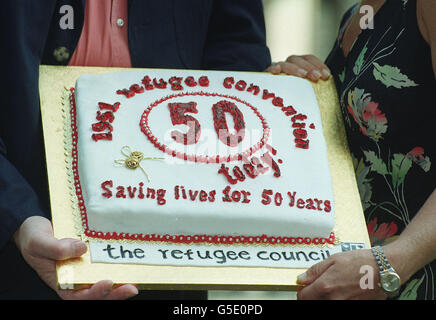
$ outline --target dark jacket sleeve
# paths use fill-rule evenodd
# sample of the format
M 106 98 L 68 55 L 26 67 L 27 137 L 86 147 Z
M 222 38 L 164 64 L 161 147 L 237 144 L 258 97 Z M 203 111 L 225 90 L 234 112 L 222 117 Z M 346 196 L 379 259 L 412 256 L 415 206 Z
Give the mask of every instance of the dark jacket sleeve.
M 0 40 L 6 46 L 2 48 L 2 84 L 0 88 L 0 96 L 2 100 L 0 106 L 0 250 L 26 218 L 35 215 L 42 215 L 47 216 L 47 210 L 42 210 L 41 201 L 42 195 L 47 195 L 45 173 L 43 144 L 42 139 L 38 89 L 39 65 L 55 6 L 56 0 L 39 1 L 29 0 L 3 0 L 0 7 Z
M 203 65 L 204 69 L 221 70 L 258 71 L 263 71 L 270 65 L 271 61 L 270 53 L 266 43 L 265 21 L 264 20 L 263 8 L 261 0 L 218 0 L 213 2 L 213 6 L 209 24 L 203 59 Z
M 46 216 L 47 212 L 44 210 L 38 197 L 33 189 L 24 178 L 10 162 L 6 159 L 2 140 L 0 138 L 0 249 L 5 245 L 26 218 L 33 216 Z

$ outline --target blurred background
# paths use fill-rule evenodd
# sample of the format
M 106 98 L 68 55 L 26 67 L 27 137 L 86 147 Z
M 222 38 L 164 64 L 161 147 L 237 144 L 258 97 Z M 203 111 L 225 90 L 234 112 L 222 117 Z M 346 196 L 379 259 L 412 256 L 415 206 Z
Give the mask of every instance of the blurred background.
M 273 62 L 284 61 L 290 54 L 312 54 L 324 61 L 327 57 L 331 49 L 336 38 L 340 22 L 343 15 L 352 5 L 358 2 L 358 0 L 263 0 L 267 35 L 267 43 L 270 49 Z M 227 300 L 254 300 L 258 299 L 271 300 L 284 300 L 296 298 L 296 292 L 237 291 L 209 291 L 209 299 L 214 300 L 218 299 Z
M 282 61 L 292 54 L 313 54 L 322 60 L 326 58 L 331 49 L 336 38 L 340 22 L 343 15 L 352 5 L 358 2 L 358 0 L 263 0 L 267 35 L 267 43 L 270 49 L 273 62 Z

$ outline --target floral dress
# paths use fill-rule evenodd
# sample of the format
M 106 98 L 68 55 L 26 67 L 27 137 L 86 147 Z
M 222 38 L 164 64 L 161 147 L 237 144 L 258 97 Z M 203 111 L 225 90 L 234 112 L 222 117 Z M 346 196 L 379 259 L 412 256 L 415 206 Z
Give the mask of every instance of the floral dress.
M 341 47 L 342 36 L 354 12 L 360 8 L 358 4 L 347 12 L 342 21 L 337 41 L 326 62 L 331 69 L 336 81 L 341 107 L 368 229 L 372 245 L 383 245 L 396 239 L 436 188 L 436 95 L 436 83 L 432 67 L 431 49 L 420 33 L 417 20 L 417 0 L 387 0 L 375 16 L 373 22 L 374 29 L 363 29 L 353 45 L 349 54 L 346 58 Z M 403 285 L 399 299 L 436 299 L 436 260 L 417 272 L 408 282 Z

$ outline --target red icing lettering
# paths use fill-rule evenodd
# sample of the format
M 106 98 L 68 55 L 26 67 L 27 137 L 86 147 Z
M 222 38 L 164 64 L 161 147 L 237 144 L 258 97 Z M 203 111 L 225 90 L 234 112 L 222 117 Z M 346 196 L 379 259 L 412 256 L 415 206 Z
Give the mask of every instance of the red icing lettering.
M 189 190 L 189 196 L 192 201 L 195 201 L 197 196 L 199 192 L 200 191 L 195 190 L 197 191 Z
M 272 190 L 268 190 L 264 189 L 262 193 L 262 198 L 264 199 L 260 202 L 265 205 L 269 205 L 271 202 L 272 201 L 270 197 L 273 193 L 273 191 Z
M 113 181 L 111 180 L 109 180 L 104 182 L 101 184 L 101 188 L 105 191 L 102 194 L 102 196 L 109 199 L 110 198 L 113 196 L 112 191 L 108 188 L 111 187 L 112 189 L 113 185 Z
M 183 86 L 181 84 L 183 79 L 182 77 L 178 77 L 174 76 L 175 77 L 171 77 L 168 82 L 171 86 L 171 89 L 175 91 L 182 90 L 183 90 Z
M 220 141 L 229 146 L 234 147 L 238 145 L 244 138 L 245 134 L 245 123 L 244 118 L 242 113 L 237 106 L 233 103 L 227 100 L 223 100 L 213 105 L 212 109 L 214 125 L 215 130 L 218 136 Z M 229 113 L 233 117 L 235 134 L 230 134 L 226 118 L 224 113 Z
M 172 139 L 179 143 L 186 145 L 191 145 L 197 143 L 200 137 L 201 133 L 201 127 L 197 119 L 189 115 L 185 115 L 185 113 L 198 113 L 196 106 L 198 105 L 194 102 L 187 103 L 169 103 L 168 105 L 172 122 L 173 125 L 186 124 L 189 128 L 188 132 L 185 134 L 175 130 L 171 132 Z
M 228 89 L 231 89 L 233 84 L 235 83 L 235 81 L 233 77 L 228 77 L 224 79 L 223 86 Z
M 108 112 L 101 113 L 101 111 L 97 111 L 97 114 L 96 119 L 103 122 L 107 122 L 111 123 L 113 122 L 115 118 L 113 113 L 110 111 L 106 111 Z
M 179 186 L 175 186 L 174 189 L 174 195 L 176 200 L 178 200 L 180 197 L 179 190 Z
M 263 92 L 262 99 L 266 100 L 271 98 L 275 98 L 275 94 L 274 93 L 270 93 L 267 89 L 264 89 Z
M 153 81 L 153 85 L 154 87 L 159 89 L 163 89 L 167 88 L 167 82 L 165 81 L 161 78 L 158 83 L 157 78 L 154 78 Z
M 235 190 L 231 192 L 231 188 L 232 187 L 228 186 L 223 190 L 223 196 L 222 201 L 225 202 L 234 202 L 239 203 L 237 202 L 246 203 L 250 203 L 250 201 L 249 197 L 251 194 L 250 192 L 243 190 Z
M 295 138 L 300 139 L 306 139 L 308 136 L 307 131 L 303 129 L 296 129 L 293 132 L 293 136 L 294 134 Z
M 305 123 L 293 123 L 292 126 L 292 128 L 296 128 L 303 129 L 307 126 L 306 125 Z
M 252 84 L 251 83 L 247 90 L 247 92 L 253 92 L 254 95 L 258 95 L 260 91 L 260 90 L 259 86 Z
M 261 158 L 274 172 L 274 176 L 278 178 L 279 176 L 280 178 L 281 174 L 280 169 L 278 165 L 268 152 L 264 154 Z
M 296 123 L 294 122 L 298 121 L 305 121 L 307 118 L 307 116 L 302 114 L 298 114 L 296 115 L 291 118 L 292 122 Z
M 242 165 L 245 172 L 249 177 L 253 179 L 257 177 L 259 174 L 259 173 L 254 166 L 250 163 L 246 163 Z
M 223 174 L 226 178 L 229 183 L 233 185 L 237 183 L 238 181 L 238 180 L 233 178 L 230 174 L 229 172 L 229 168 L 223 164 L 222 164 L 219 170 L 218 171 L 219 174 Z
M 215 200 L 216 191 L 214 190 L 209 192 L 209 196 L 208 198 L 209 202 L 214 202 Z
M 202 190 L 200 191 L 199 200 L 202 202 L 208 201 L 207 200 L 208 195 L 206 191 Z
M 233 173 L 236 178 L 240 181 L 241 181 L 241 182 L 245 180 L 245 176 L 241 170 L 238 166 L 235 166 L 233 169 Z
M 150 77 L 149 76 L 145 76 L 142 80 L 142 84 L 143 84 L 146 90 L 153 90 L 154 88 L 153 84 L 151 83 L 152 81 Z
M 118 190 L 116 194 L 116 198 L 126 198 L 125 190 L 124 186 L 118 186 L 116 189 Z
M 109 132 L 111 132 L 113 131 L 113 127 L 107 122 L 100 121 L 100 122 L 92 124 L 92 130 L 95 132 L 101 132 L 107 129 L 108 129 Z
M 114 112 L 112 113 L 116 113 L 118 110 L 120 106 L 120 103 L 118 102 L 114 103 L 113 105 L 105 103 L 99 102 L 98 105 L 100 110 L 108 110 Z
M 144 87 L 143 87 L 138 84 L 134 84 L 132 85 L 131 85 L 129 89 L 134 92 L 138 94 L 143 93 L 144 93 L 145 90 Z
M 235 88 L 236 89 L 239 91 L 244 91 L 247 85 L 247 84 L 244 80 L 240 80 L 236 83 Z
M 290 199 L 289 206 L 293 208 L 295 204 L 298 209 L 304 209 L 321 211 L 330 212 L 331 210 L 331 202 L 328 200 L 323 201 L 316 198 L 310 198 L 305 200 L 300 198 L 296 198 L 296 192 L 290 193 L 292 192 L 288 192 L 288 195 Z M 323 209 L 323 205 L 324 203 L 324 207 Z
M 108 132 L 110 133 L 104 133 L 92 134 L 92 139 L 97 142 L 98 141 L 103 140 L 107 140 L 112 141 L 112 133 Z
M 296 203 L 297 208 L 303 209 L 304 207 L 305 209 L 305 202 L 304 200 L 299 198 L 297 201 L 297 205 Z
M 298 115 L 294 115 L 291 119 L 293 123 L 293 128 L 297 127 L 298 129 L 293 130 L 293 134 L 296 139 L 295 140 L 295 144 L 297 148 L 306 149 L 310 148 L 309 147 L 309 140 L 307 139 L 308 135 L 306 130 L 302 128 L 306 128 L 304 123 L 297 123 L 297 121 L 305 121 L 307 118 L 307 116 L 302 114 L 296 114 Z
M 328 213 L 329 212 L 331 212 L 331 202 L 329 200 L 325 200 L 327 201 L 324 201 L 324 211 Z
M 291 106 L 287 106 L 289 107 L 283 107 L 282 110 L 285 114 L 287 116 L 291 116 L 297 114 L 297 111 Z
M 144 184 L 142 182 L 140 183 L 139 184 L 139 189 L 138 198 L 140 199 L 144 199 L 145 197 L 145 196 L 143 192 L 143 188 Z
M 277 150 L 270 145 L 268 144 L 266 144 L 265 147 L 275 156 L 277 154 Z
M 315 198 L 314 201 L 315 202 L 317 206 L 317 210 L 319 211 L 323 211 L 322 210 L 321 206 L 323 202 L 322 200 L 319 200 Z
M 199 85 L 203 87 L 208 87 L 209 85 L 209 80 L 207 76 L 201 76 L 198 81 Z
M 129 186 L 127 188 L 128 194 L 130 198 L 134 198 L 137 190 L 137 188 L 135 187 L 131 188 L 133 187 Z
M 135 92 L 131 90 L 127 89 L 120 89 L 115 92 L 120 95 L 124 95 L 126 98 L 130 98 L 134 96 L 135 96 Z
M 241 193 L 238 191 L 233 191 L 231 197 L 234 202 L 239 202 L 241 199 Z
M 295 139 L 295 143 L 297 148 L 305 149 L 309 149 L 309 140 Z
M 311 199 L 306 199 L 306 208 L 312 210 L 316 210 L 316 207 L 314 205 L 314 201 Z
M 292 207 L 294 206 L 295 202 L 295 200 L 296 192 L 291 193 L 289 192 L 288 191 L 288 195 L 290 199 L 289 206 Z
M 283 101 L 284 100 L 280 97 L 276 97 L 272 100 L 272 104 L 277 107 L 282 107 L 284 106 Z
M 183 186 L 182 185 L 181 190 L 183 199 L 187 199 L 186 191 L 185 190 Z
M 242 203 L 249 203 L 252 201 L 248 198 L 251 194 L 251 193 L 247 191 L 241 190 L 242 198 L 243 196 Z
M 256 157 L 252 157 L 251 162 L 252 164 L 256 166 L 257 171 L 262 174 L 268 171 L 269 169 L 268 167 L 264 167 L 261 163 L 260 160 Z
M 283 198 L 281 194 L 282 193 L 277 192 L 274 197 L 274 202 L 276 206 L 280 206 L 282 203 Z
M 155 199 L 155 195 L 156 193 L 155 189 L 151 188 L 147 188 L 147 193 L 146 197 L 148 198 Z
M 190 76 L 186 78 L 185 81 L 184 81 L 187 86 L 191 87 L 195 87 L 197 84 L 197 83 L 194 78 L 195 77 Z
M 165 197 L 166 191 L 167 190 L 162 189 L 158 189 L 157 192 L 157 201 L 158 205 L 165 205 L 166 203 Z
M 225 202 L 232 202 L 232 200 L 229 195 L 229 193 L 231 189 L 231 188 L 232 187 L 228 186 L 222 191 L 224 196 L 222 197 L 222 201 Z

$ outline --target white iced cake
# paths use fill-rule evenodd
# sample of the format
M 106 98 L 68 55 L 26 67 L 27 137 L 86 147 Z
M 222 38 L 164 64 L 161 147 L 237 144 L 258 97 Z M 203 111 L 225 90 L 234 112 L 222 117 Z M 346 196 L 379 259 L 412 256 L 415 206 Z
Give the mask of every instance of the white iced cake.
M 85 238 L 192 243 L 214 243 L 233 244 L 240 243 L 321 244 L 334 242 L 334 199 L 320 112 L 312 86 L 309 81 L 289 76 L 276 76 L 264 73 L 195 71 L 147 69 L 105 74 L 82 75 L 71 90 L 71 146 L 73 186 L 81 221 L 81 233 Z

